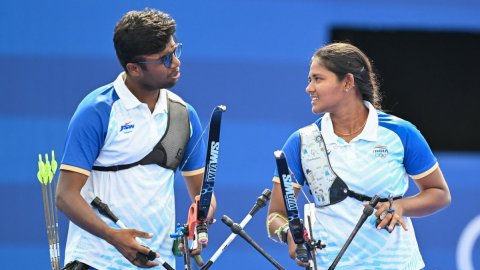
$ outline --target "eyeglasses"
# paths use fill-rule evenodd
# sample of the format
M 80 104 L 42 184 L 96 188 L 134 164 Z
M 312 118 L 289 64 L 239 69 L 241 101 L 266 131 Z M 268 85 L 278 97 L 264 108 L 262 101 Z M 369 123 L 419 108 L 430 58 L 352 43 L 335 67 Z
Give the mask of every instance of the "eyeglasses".
M 173 58 L 174 55 L 178 60 L 180 58 L 182 50 L 182 43 L 176 43 L 175 46 L 174 50 L 170 53 L 166 55 L 165 55 L 158 60 L 150 61 L 141 61 L 136 63 L 139 64 L 163 64 L 166 68 L 170 68 L 172 64 Z

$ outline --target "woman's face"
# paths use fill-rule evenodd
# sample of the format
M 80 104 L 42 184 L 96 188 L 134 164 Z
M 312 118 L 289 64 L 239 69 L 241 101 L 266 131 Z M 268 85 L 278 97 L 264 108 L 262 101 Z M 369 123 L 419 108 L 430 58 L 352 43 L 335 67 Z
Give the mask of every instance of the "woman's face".
M 345 95 L 346 84 L 345 79 L 339 81 L 336 75 L 330 71 L 318 61 L 318 58 L 314 58 L 311 64 L 308 79 L 309 82 L 306 88 L 306 92 L 310 95 L 313 113 L 335 112 Z

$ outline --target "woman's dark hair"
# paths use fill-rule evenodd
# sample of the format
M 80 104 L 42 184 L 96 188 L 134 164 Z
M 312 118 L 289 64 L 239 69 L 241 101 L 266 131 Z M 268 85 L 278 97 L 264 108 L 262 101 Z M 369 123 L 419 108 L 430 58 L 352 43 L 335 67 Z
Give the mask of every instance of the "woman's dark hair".
M 359 48 L 347 43 L 337 42 L 339 43 L 332 43 L 317 50 L 314 54 L 311 61 L 317 61 L 330 71 L 336 74 L 338 80 L 343 80 L 348 73 L 352 74 L 355 80 L 355 84 L 359 90 L 362 96 L 362 99 L 368 101 L 377 109 L 381 110 L 381 96 L 379 90 L 379 84 L 375 72 L 373 71 L 372 64 L 367 56 Z
M 115 27 L 113 40 L 117 57 L 120 63 L 126 71 L 126 63 L 133 63 L 144 60 L 139 56 L 158 53 L 164 50 L 172 37 L 175 33 L 176 29 L 176 21 L 168 14 L 155 9 L 145 9 L 141 11 L 131 11 L 125 14 L 120 20 Z

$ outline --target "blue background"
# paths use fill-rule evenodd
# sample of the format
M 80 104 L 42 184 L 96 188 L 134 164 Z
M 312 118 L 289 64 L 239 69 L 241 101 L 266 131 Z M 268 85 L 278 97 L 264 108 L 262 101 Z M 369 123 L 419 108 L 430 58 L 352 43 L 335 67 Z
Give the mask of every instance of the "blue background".
M 363 1 L 265 0 L 163 1 L 125 0 L 25 1 L 4 1 L 0 7 L 0 98 L 1 148 L 0 204 L 2 208 L 0 227 L 0 245 L 1 269 L 50 269 L 40 185 L 36 179 L 36 155 L 55 149 L 61 157 L 64 138 L 69 119 L 82 98 L 93 89 L 114 80 L 121 69 L 115 57 L 112 41 L 113 29 L 119 18 L 128 10 L 154 7 L 172 14 L 178 24 L 177 36 L 185 44 L 182 59 L 182 77 L 174 90 L 195 107 L 205 126 L 213 106 L 226 104 L 229 110 L 223 116 L 222 141 L 216 186 L 218 219 L 225 213 L 240 223 L 264 188 L 270 188 L 274 164 L 273 151 L 281 147 L 291 132 L 313 121 L 315 117 L 310 111 L 309 98 L 304 92 L 310 57 L 314 50 L 329 41 L 330 29 L 335 26 L 380 29 L 439 30 L 480 32 L 480 2 L 472 0 L 381 1 L 373 0 Z M 457 269 L 456 254 L 458 241 L 463 229 L 480 211 L 477 199 L 480 194 L 479 174 L 480 153 L 436 152 L 452 193 L 453 201 L 449 208 L 431 217 L 414 220 L 418 240 L 428 269 Z M 211 269 L 275 269 L 241 239 L 236 238 Z M 287 269 L 297 269 L 287 255 L 286 247 L 274 243 L 267 238 L 265 231 L 265 208 L 245 227 L 247 232 Z M 203 256 L 209 258 L 230 232 L 220 221 L 210 228 L 210 244 Z M 189 203 L 184 182 L 179 176 L 177 183 L 177 220 L 185 222 Z M 473 265 L 480 270 L 480 243 L 477 239 L 472 251 Z M 60 225 L 63 251 L 68 224 L 62 215 Z M 410 193 L 417 192 L 413 181 Z M 478 68 L 478 63 L 472 63 L 472 68 Z M 299 198 L 300 205 L 306 200 Z

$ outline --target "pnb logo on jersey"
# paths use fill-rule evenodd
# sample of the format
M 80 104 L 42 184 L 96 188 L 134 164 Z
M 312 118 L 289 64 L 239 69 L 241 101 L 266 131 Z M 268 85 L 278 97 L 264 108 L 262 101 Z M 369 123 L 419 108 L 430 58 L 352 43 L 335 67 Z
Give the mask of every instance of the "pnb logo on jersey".
M 121 125 L 120 130 L 120 132 L 127 133 L 129 133 L 133 131 L 134 126 L 135 125 L 130 122 L 126 122 L 125 124 Z
M 387 146 L 383 145 L 378 145 L 373 149 L 373 153 L 375 157 L 383 158 L 387 157 L 389 153 L 388 148 Z

